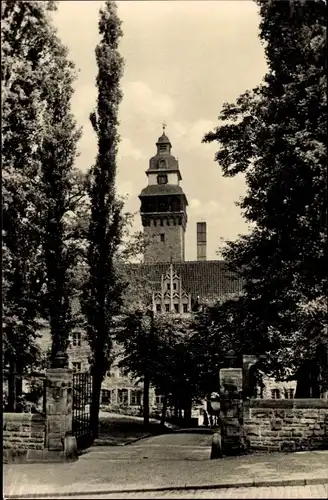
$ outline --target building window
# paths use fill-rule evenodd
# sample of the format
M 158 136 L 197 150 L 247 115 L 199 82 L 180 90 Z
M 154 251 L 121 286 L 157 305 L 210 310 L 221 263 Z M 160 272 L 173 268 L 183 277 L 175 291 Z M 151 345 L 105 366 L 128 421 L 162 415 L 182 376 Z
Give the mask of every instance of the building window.
M 167 289 L 169 292 L 170 288 L 171 290 L 170 283 L 167 283 Z
M 176 313 L 179 313 L 179 304 L 174 304 L 174 308 Z
M 111 391 L 109 390 L 102 390 L 102 400 L 101 398 L 102 404 L 110 404 L 111 402 Z
M 155 404 L 159 405 L 163 404 L 164 397 L 165 396 L 156 392 L 155 395 Z
M 288 399 L 293 399 L 294 397 L 294 389 L 286 389 L 285 392 L 285 398 Z
M 169 304 L 165 304 L 165 308 L 166 312 L 170 312 L 170 305 Z
M 157 178 L 157 183 L 160 185 L 167 184 L 168 182 L 168 178 L 166 174 L 161 174 L 163 175 L 158 175 Z
M 80 372 L 81 370 L 81 362 L 72 362 L 72 367 L 74 372 Z
M 131 405 L 141 405 L 141 391 L 139 390 L 132 390 L 131 393 Z
M 166 169 L 166 163 L 165 159 L 161 159 L 159 160 L 157 165 L 158 169 Z
M 72 335 L 72 345 L 75 346 L 81 346 L 81 332 L 73 332 Z
M 121 404 L 128 404 L 128 390 L 126 389 L 119 389 L 118 392 L 118 403 Z
M 186 313 L 188 312 L 188 304 L 183 304 L 183 312 Z
M 272 399 L 280 399 L 280 390 L 278 389 L 274 389 L 272 390 L 271 391 L 271 395 Z
M 161 304 L 156 304 L 156 310 L 157 312 L 161 312 Z
M 162 233 L 160 235 L 160 241 L 163 242 L 165 241 L 165 235 L 166 234 Z
M 176 290 L 177 288 L 177 284 L 175 283 L 173 283 L 173 289 Z

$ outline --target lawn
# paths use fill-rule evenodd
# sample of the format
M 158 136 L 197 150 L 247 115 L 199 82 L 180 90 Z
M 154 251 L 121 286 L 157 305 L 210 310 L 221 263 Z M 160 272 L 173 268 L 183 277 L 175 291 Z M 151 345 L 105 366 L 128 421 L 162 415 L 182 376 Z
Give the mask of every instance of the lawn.
M 100 423 L 99 428 L 99 436 L 94 445 L 123 445 L 147 435 L 148 436 L 164 434 L 172 431 L 168 427 L 162 428 L 157 420 L 151 418 L 148 428 L 144 427 L 142 418 L 112 413 L 100 412 L 99 419 Z

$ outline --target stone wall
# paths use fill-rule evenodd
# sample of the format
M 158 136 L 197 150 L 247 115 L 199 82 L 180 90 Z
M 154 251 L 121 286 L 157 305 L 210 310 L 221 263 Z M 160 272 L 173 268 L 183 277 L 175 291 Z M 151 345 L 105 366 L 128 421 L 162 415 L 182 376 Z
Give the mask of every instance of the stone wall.
M 46 429 L 45 418 L 42 414 L 22 413 L 3 413 L 3 463 L 12 462 L 25 462 L 39 459 L 43 454 L 45 443 L 45 433 Z
M 243 415 L 244 419 L 244 430 L 250 447 L 250 451 L 295 451 L 315 449 L 328 449 L 328 400 L 320 399 L 269 400 L 259 399 L 252 399 L 244 403 Z
M 144 263 L 159 262 L 165 262 L 169 263 L 172 257 L 173 262 L 180 261 L 184 261 L 185 257 L 185 230 L 183 225 L 178 223 L 178 217 L 172 217 L 168 212 L 167 217 L 162 219 L 159 216 L 156 220 L 156 227 L 154 224 L 154 220 L 151 219 L 149 226 L 144 226 L 144 235 L 149 243 L 146 247 L 144 253 Z M 164 234 L 164 241 L 161 240 L 161 234 Z M 167 218 L 169 221 L 169 227 L 167 224 Z

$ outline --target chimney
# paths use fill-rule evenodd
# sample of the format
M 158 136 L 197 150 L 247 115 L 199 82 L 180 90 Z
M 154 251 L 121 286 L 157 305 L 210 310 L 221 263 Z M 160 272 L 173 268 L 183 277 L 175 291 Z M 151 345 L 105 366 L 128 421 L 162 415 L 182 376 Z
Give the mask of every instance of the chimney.
M 197 222 L 197 261 L 206 261 L 206 222 Z

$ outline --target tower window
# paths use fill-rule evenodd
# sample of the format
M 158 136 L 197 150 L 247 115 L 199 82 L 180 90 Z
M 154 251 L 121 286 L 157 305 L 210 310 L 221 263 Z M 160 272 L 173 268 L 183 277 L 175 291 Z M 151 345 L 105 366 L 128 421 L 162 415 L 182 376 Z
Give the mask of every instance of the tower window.
M 167 145 L 165 144 L 160 144 L 159 147 L 159 151 L 166 151 L 167 149 Z
M 160 241 L 163 242 L 165 241 L 165 235 L 166 234 L 162 233 L 160 235 Z
M 159 160 L 158 165 L 157 163 L 158 169 L 166 169 L 166 161 L 164 159 L 160 159 L 162 160 Z
M 181 207 L 181 204 L 179 198 L 175 197 L 172 200 L 171 204 L 172 208 L 172 211 L 180 211 Z
M 158 175 L 157 178 L 157 183 L 161 185 L 169 183 L 168 182 L 168 178 L 166 174 L 161 174 L 163 175 Z

